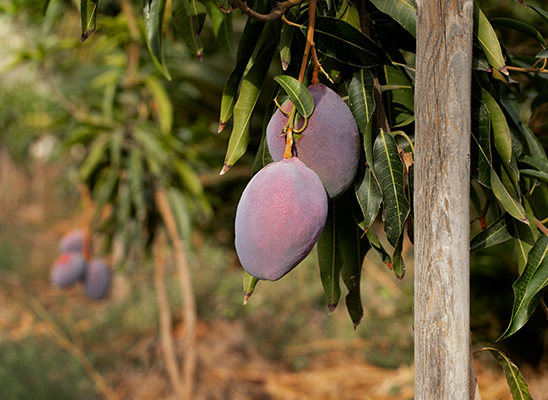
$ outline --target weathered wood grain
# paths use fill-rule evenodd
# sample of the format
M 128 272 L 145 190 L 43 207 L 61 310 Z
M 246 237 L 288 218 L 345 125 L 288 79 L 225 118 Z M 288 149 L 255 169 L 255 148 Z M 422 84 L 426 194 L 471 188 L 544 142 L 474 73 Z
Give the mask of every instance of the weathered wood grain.
M 470 386 L 469 315 L 469 199 L 470 170 L 471 82 L 473 4 L 471 0 L 417 0 L 417 42 L 415 98 L 416 136 L 415 173 L 415 318 L 415 400 L 443 400 L 448 399 L 467 400 L 472 398 Z

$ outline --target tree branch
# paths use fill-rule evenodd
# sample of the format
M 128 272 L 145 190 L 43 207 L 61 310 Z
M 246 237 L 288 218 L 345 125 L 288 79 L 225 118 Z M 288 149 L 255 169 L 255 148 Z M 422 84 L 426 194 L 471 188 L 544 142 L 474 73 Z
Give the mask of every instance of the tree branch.
M 179 282 L 183 300 L 182 314 L 185 327 L 184 335 L 182 341 L 184 352 L 183 366 L 184 388 L 184 399 L 192 399 L 193 395 L 197 353 L 196 352 L 196 325 L 197 321 L 195 301 L 186 251 L 179 235 L 177 225 L 165 191 L 164 189 L 157 188 L 155 194 L 156 205 L 164 223 L 167 232 L 173 247 L 179 278 Z
M 155 267 L 154 278 L 154 284 L 157 294 L 159 313 L 159 325 L 161 346 L 165 362 L 169 380 L 174 391 L 177 395 L 182 396 L 183 392 L 177 365 L 172 334 L 172 319 L 164 279 L 164 269 L 165 261 L 162 252 L 163 245 L 165 244 L 165 238 L 162 231 L 158 230 L 153 244 L 154 262 Z

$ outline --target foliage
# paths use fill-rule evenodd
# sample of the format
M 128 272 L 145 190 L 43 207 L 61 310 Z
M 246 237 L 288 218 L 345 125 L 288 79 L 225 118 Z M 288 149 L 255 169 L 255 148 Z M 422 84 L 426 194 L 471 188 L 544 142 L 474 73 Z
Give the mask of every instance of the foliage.
M 260 0 L 245 4 L 238 0 L 231 3 L 249 16 L 239 36 L 234 69 L 228 76 L 220 100 L 219 133 L 234 119 L 221 174 L 227 173 L 244 156 L 253 139 L 252 124 L 262 98 L 272 100 L 288 94 L 303 115 L 310 113 L 308 94 L 301 88 L 318 79 L 335 90 L 347 101 L 361 132 L 362 152 L 359 171 L 351 188 L 330 206 L 345 211 L 332 214 L 333 219 L 319 242 L 332 244 L 330 252 L 319 251 L 319 265 L 337 273 L 320 275 L 324 288 L 339 288 L 341 275 L 348 289 L 347 307 L 355 327 L 361 319 L 364 310 L 359 299 L 359 280 L 351 280 L 356 266 L 370 247 L 400 280 L 406 271 L 401 251 L 406 234 L 412 240 L 413 211 L 414 67 L 416 26 L 414 1 L 371 0 L 356 4 L 347 0 L 271 2 Z M 130 233 L 154 232 L 156 218 L 150 189 L 162 184 L 172 188 L 170 200 L 179 213 L 179 228 L 184 232 L 191 214 L 205 205 L 203 189 L 195 173 L 207 157 L 189 147 L 184 139 L 173 133 L 173 111 L 168 89 L 158 75 L 174 82 L 191 78 L 180 61 L 188 61 L 188 51 L 199 59 L 209 59 L 202 31 L 210 23 L 218 44 L 231 54 L 236 23 L 230 2 L 213 3 L 208 0 L 147 0 L 121 12 L 110 4 L 96 15 L 97 0 L 82 0 L 82 39 L 91 44 L 75 50 L 82 56 L 103 59 L 102 67 L 88 66 L 91 86 L 80 87 L 86 94 L 86 103 L 67 107 L 80 124 L 65 142 L 66 147 L 85 146 L 87 154 L 79 169 L 81 179 L 88 184 L 100 205 L 112 204 L 112 210 L 102 222 L 108 232 L 130 239 Z M 548 12 L 538 5 L 523 6 L 515 2 L 522 19 L 488 19 L 477 3 L 474 10 L 473 84 L 471 154 L 471 197 L 475 218 L 470 229 L 478 233 L 471 242 L 471 251 L 513 240 L 516 259 L 514 304 L 508 329 L 500 338 L 507 338 L 521 328 L 540 304 L 548 281 L 548 232 L 541 221 L 547 204 L 548 158 L 544 149 L 548 100 L 545 38 L 548 24 Z M 263 123 L 263 137 L 256 152 L 255 171 L 270 161 L 264 136 L 267 123 L 275 108 L 271 103 Z M 380 217 L 390 249 L 386 249 L 371 226 Z M 271 69 L 275 69 L 280 87 L 266 95 L 262 89 L 269 84 Z M 326 291 L 330 312 L 337 306 L 341 291 Z M 257 283 L 244 276 L 247 297 Z M 96 24 L 115 44 L 93 33 Z M 45 16 L 51 16 L 61 1 L 50 3 Z M 354 220 L 356 228 L 351 230 L 337 219 Z M 311 64 L 303 55 L 309 51 L 319 59 Z M 189 51 L 183 50 L 173 32 L 177 32 Z M 65 51 L 62 41 L 53 46 L 56 51 Z M 66 93 L 77 93 L 75 86 L 66 85 Z M 20 55 L 43 62 L 39 55 Z M 150 55 L 142 54 L 143 42 Z

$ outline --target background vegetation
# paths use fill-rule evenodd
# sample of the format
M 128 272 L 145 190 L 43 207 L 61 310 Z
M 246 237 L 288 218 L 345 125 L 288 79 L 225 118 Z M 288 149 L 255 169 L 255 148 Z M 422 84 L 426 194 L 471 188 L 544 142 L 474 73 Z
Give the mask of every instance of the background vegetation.
M 409 275 L 400 283 L 370 251 L 362 279 L 363 321 L 354 332 L 348 315 L 340 309 L 328 317 L 314 253 L 288 277 L 274 284 L 261 282 L 247 306 L 242 306 L 241 271 L 233 246 L 233 222 L 237 201 L 250 176 L 262 126 L 260 118 L 252 119 L 250 151 L 225 175 L 219 178 L 229 133 L 217 134 L 220 99 L 225 81 L 235 63 L 234 54 L 216 40 L 209 19 L 201 35 L 205 57 L 199 62 L 176 37 L 173 27 L 166 24 L 165 59 L 173 80 L 168 85 L 144 46 L 142 19 L 130 20 L 117 1 L 102 0 L 95 35 L 80 45 L 80 18 L 77 5 L 72 1 L 51 0 L 45 13 L 42 1 L 0 1 L 0 63 L 2 90 L 0 94 L 0 305 L 0 399 L 100 399 L 97 373 L 119 398 L 167 398 L 171 395 L 158 342 L 158 308 L 152 277 L 154 269 L 151 252 L 140 250 L 152 241 L 159 218 L 153 211 L 153 193 L 134 187 L 135 159 L 150 166 L 140 182 L 166 185 L 179 191 L 169 199 L 179 205 L 178 228 L 187 241 L 198 312 L 198 351 L 197 398 L 211 399 L 312 398 L 363 398 L 364 390 L 376 399 L 411 399 L 412 395 L 413 332 L 412 327 L 412 247 L 406 242 L 403 249 Z M 103 194 L 105 207 L 94 224 L 93 253 L 109 258 L 115 276 L 108 300 L 92 303 L 77 287 L 66 292 L 48 285 L 49 269 L 57 253 L 57 240 L 66 232 L 81 225 L 86 210 L 81 202 L 80 181 L 104 183 L 100 170 L 124 162 L 133 175 L 117 176 L 118 190 Z M 512 250 L 505 244 L 472 255 L 472 327 L 475 343 L 490 345 L 506 329 L 513 300 L 510 288 L 518 276 Z M 521 367 L 537 400 L 545 396 L 547 361 L 546 317 L 539 309 L 529 323 L 515 335 L 497 345 Z M 511 16 L 537 26 L 545 38 L 548 32 L 540 19 L 511 1 L 479 3 L 488 17 Z M 510 398 L 490 358 L 480 356 L 480 386 L 484 399 Z M 175 338 L 183 334 L 175 264 L 166 252 L 167 289 L 173 314 Z M 116 156 L 115 140 L 108 141 L 108 156 L 89 161 L 88 175 L 82 173 L 82 160 L 93 151 L 91 144 L 101 135 L 121 135 L 120 158 Z M 512 30 L 496 30 L 513 54 L 536 55 L 532 42 Z M 130 141 L 123 133 L 129 125 L 154 132 L 155 143 Z M 547 132 L 545 105 L 537 111 L 534 131 L 544 145 Z M 277 61 L 272 66 L 263 91 L 271 94 L 276 87 L 272 79 L 281 69 Z M 241 33 L 246 19 L 234 11 L 233 27 Z M 256 114 L 265 115 L 269 102 L 260 96 Z M 60 337 L 82 350 L 89 365 L 74 355 L 74 348 Z M 151 166 L 156 161 L 160 166 L 157 174 Z

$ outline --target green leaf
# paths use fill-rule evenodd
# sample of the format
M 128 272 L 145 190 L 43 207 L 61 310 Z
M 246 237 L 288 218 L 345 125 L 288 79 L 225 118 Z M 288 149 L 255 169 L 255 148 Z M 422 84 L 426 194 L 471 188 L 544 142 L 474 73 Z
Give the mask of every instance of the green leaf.
M 538 139 L 528 126 L 524 123 L 520 122 L 518 126 L 522 135 L 525 140 L 525 145 L 526 149 L 525 151 L 529 154 L 536 157 L 541 158 L 548 160 L 545 152 L 541 144 Z
M 137 212 L 138 219 L 144 219 L 146 216 L 146 205 L 144 191 L 145 186 L 141 152 L 139 148 L 132 148 L 128 165 L 128 171 L 130 172 L 129 187 L 130 196 Z
M 523 199 L 524 205 L 529 223 L 528 225 L 520 222 L 512 218 L 512 222 L 510 226 L 510 232 L 515 239 L 514 244 L 514 252 L 518 261 L 518 266 L 519 274 L 521 275 L 526 266 L 529 252 L 538 239 L 538 231 L 536 226 L 535 217 L 527 199 Z
M 286 71 L 291 61 L 291 43 L 292 43 L 295 31 L 295 27 L 291 26 L 287 24 L 283 24 L 280 35 L 280 58 L 282 66 L 282 70 Z M 292 7 L 286 15 L 289 20 L 294 22 L 298 20 L 300 7 Z
M 374 166 L 374 170 L 378 179 L 383 195 L 383 219 L 387 239 L 392 246 L 396 247 L 405 224 L 410 208 L 409 203 L 405 195 L 404 184 L 404 166 L 400 158 L 397 146 L 394 138 L 389 134 L 381 130 L 375 141 L 373 150 Z
M 509 230 L 509 226 L 511 225 L 513 220 L 509 214 L 506 213 L 502 215 L 488 227 L 482 231 L 471 240 L 470 247 L 471 252 L 478 250 L 487 248 L 504 242 L 511 239 L 513 237 Z
M 260 280 L 256 278 L 244 271 L 243 287 L 244 293 L 244 305 L 246 305 L 254 290 L 256 286 L 259 281 Z
M 187 203 L 183 195 L 177 188 L 172 187 L 167 190 L 167 196 L 169 203 L 174 215 L 180 235 L 183 240 L 189 240 L 192 232 L 191 222 L 191 218 L 190 213 L 188 209 Z
M 351 208 L 345 196 L 335 199 L 338 209 L 337 222 L 337 228 L 339 235 L 340 248 L 342 253 L 343 263 L 341 274 L 344 283 L 348 290 L 346 297 L 346 307 L 353 323 L 355 329 L 360 322 L 363 316 L 363 308 L 361 300 L 360 287 L 360 280 L 363 261 L 370 246 L 367 238 L 362 237 L 362 231 L 355 222 L 353 217 Z
M 526 4 L 526 6 L 534 10 L 535 11 L 548 23 L 548 12 L 537 6 L 529 4 Z
M 80 43 L 82 43 L 90 36 L 95 32 L 96 28 L 96 20 L 98 4 L 98 0 L 81 0 L 81 11 L 80 9 L 81 17 L 81 22 L 82 32 L 81 36 Z
M 477 4 L 474 2 L 474 10 L 473 14 L 474 18 L 474 34 L 488 61 L 491 66 L 507 75 L 507 70 L 499 41 L 493 28 Z
M 364 167 L 360 166 L 359 171 L 354 182 L 354 188 L 356 197 L 364 217 L 364 229 L 369 228 L 375 220 L 379 212 L 383 197 L 378 183 L 369 166 L 365 165 Z
M 336 202 L 329 202 L 328 217 L 324 228 L 317 243 L 318 259 L 320 271 L 320 275 L 330 315 L 331 315 L 337 306 L 341 295 L 340 282 L 340 276 L 343 263 L 343 259 L 340 247 L 339 236 L 337 229 L 338 206 Z
M 189 0 L 172 0 L 171 10 L 173 19 L 173 22 L 177 32 L 187 47 L 191 52 L 193 54 L 201 60 L 203 59 L 203 46 L 197 34 L 197 28 L 195 25 L 195 19 L 192 17 Z
M 403 245 L 403 241 L 405 236 L 404 232 L 401 232 L 400 236 L 394 248 L 393 257 L 392 256 L 393 261 L 392 268 L 398 280 L 402 280 L 404 276 L 406 271 L 402 255 Z
M 171 77 L 164 61 L 162 45 L 162 31 L 163 17 L 165 5 L 165 0 L 152 0 L 150 7 L 146 5 L 144 9 L 145 19 L 146 37 L 147 47 L 154 63 L 160 72 L 170 81 Z
M 318 51 L 343 63 L 364 68 L 368 68 L 383 64 L 392 64 L 383 49 L 360 31 L 347 22 L 333 18 L 327 17 L 317 17 L 315 24 L 315 44 Z M 306 35 L 307 28 L 301 28 L 302 32 Z
M 548 174 L 548 160 L 545 158 L 543 158 L 526 154 L 519 156 L 518 161 L 521 163 L 536 169 L 540 171 L 547 172 Z
M 169 134 L 173 124 L 173 107 L 168 94 L 164 87 L 158 79 L 152 75 L 150 75 L 145 79 L 145 84 L 150 91 L 157 107 L 160 130 L 163 134 Z
M 496 148 L 503 161 L 508 166 L 512 157 L 512 143 L 510 130 L 504 113 L 497 102 L 486 90 L 482 88 L 482 100 L 489 112 L 493 130 L 494 142 Z
M 546 45 L 545 41 L 541 34 L 534 28 L 530 25 L 526 23 L 514 19 L 506 18 L 493 18 L 488 21 L 493 25 L 496 26 L 509 28 L 520 32 L 536 40 L 544 46 Z
M 238 46 L 236 66 L 228 78 L 225 85 L 222 96 L 219 129 L 219 133 L 223 130 L 226 124 L 233 114 L 234 105 L 236 100 L 236 96 L 241 79 L 252 56 L 263 30 L 265 23 L 259 22 L 254 22 L 249 19 L 240 38 Z
M 530 394 L 528 386 L 517 366 L 502 352 L 494 348 L 483 348 L 481 351 L 489 350 L 497 360 L 504 370 L 507 382 L 509 386 L 512 397 L 515 400 L 533 400 Z
M 386 82 L 388 86 L 393 88 L 387 95 L 389 103 L 389 107 L 386 108 L 389 115 L 389 119 L 392 127 L 399 127 L 404 126 L 414 121 L 414 100 L 413 83 L 401 67 L 384 66 Z
M 263 43 L 263 47 L 249 71 L 242 82 L 239 95 L 234 108 L 234 126 L 230 137 L 221 175 L 227 172 L 234 164 L 245 152 L 250 139 L 249 134 L 252 115 L 260 94 L 262 86 L 269 68 L 277 46 L 277 36 L 275 31 L 273 30 L 268 40 Z
M 526 176 L 537 179 L 547 184 L 548 184 L 548 172 L 540 171 L 529 169 L 521 169 L 520 171 L 521 175 Z
M 337 13 L 336 18 L 347 22 L 355 28 L 360 29 L 360 17 L 358 12 L 353 4 L 346 0 L 344 0 L 341 7 Z
M 99 164 L 106 159 L 107 151 L 107 147 L 111 138 L 111 133 L 103 133 L 96 139 L 95 139 L 82 164 L 79 169 L 80 179 L 85 182 L 88 181 L 91 176 L 96 169 Z
M 491 164 L 491 153 L 490 132 L 491 128 L 489 111 L 484 103 L 474 98 L 472 110 L 471 165 L 471 175 L 483 185 L 487 187 L 491 187 L 491 181 L 490 181 L 492 165 Z
M 548 58 L 548 48 L 546 48 L 542 50 L 535 56 L 535 58 L 544 59 Z
M 494 169 L 491 169 L 491 186 L 494 194 L 500 201 L 505 210 L 511 215 L 515 218 L 524 223 L 528 224 L 528 222 L 525 211 L 520 203 L 515 199 L 502 182 Z
M 366 230 L 366 236 L 375 252 L 382 262 L 387 265 L 389 269 L 392 269 L 392 259 L 386 251 L 380 242 L 372 227 Z
M 177 159 L 171 162 L 174 169 L 181 181 L 184 189 L 193 196 L 198 197 L 202 195 L 204 191 L 203 186 L 197 174 L 188 163 L 181 159 Z
M 305 85 L 289 75 L 281 75 L 274 78 L 275 81 L 280 84 L 293 103 L 300 115 L 304 117 L 310 117 L 314 110 L 314 100 L 311 94 Z
M 272 116 L 275 112 L 277 108 L 276 104 L 273 100 L 276 96 L 279 91 L 275 90 L 268 105 L 264 115 L 263 122 L 261 139 L 252 167 L 253 176 L 261 169 L 268 164 L 272 163 L 273 160 L 268 148 L 266 136 L 266 131 L 270 120 Z
M 519 330 L 528 320 L 534 311 L 542 296 L 543 290 L 548 283 L 548 236 L 542 234 L 529 252 L 527 266 L 523 272 L 513 285 L 514 295 L 514 304 L 510 323 L 506 331 L 498 340 L 507 338 Z
M 372 116 L 375 109 L 374 90 L 374 79 L 372 73 L 366 69 L 362 69 L 353 76 L 348 85 L 347 89 L 349 97 L 349 106 L 354 117 L 357 123 L 358 127 L 364 138 L 364 146 L 367 162 L 371 165 L 373 164 L 372 145 Z
M 234 53 L 232 18 L 232 14 L 224 13 L 218 6 L 215 0 L 204 0 L 212 23 L 214 33 L 220 46 L 227 51 L 231 55 L 235 54 Z
M 95 201 L 96 206 L 94 211 L 93 220 L 97 220 L 100 216 L 103 210 L 104 206 L 112 201 L 112 197 L 119 179 L 119 174 L 118 170 L 111 168 L 104 168 L 99 175 L 99 178 L 95 184 L 93 190 L 93 198 Z
M 416 9 L 415 0 L 371 0 L 374 5 L 382 12 L 391 16 L 396 21 L 402 25 L 413 37 L 416 37 Z

